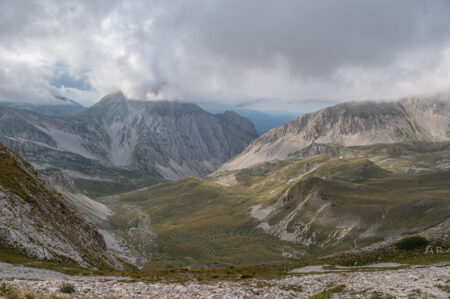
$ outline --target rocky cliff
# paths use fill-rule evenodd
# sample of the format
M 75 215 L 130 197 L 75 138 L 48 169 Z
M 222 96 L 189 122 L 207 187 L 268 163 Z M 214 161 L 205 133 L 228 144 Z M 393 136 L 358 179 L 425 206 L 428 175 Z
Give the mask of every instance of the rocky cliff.
M 293 120 L 286 125 L 271 130 L 254 141 L 245 149 L 243 153 L 221 167 L 222 170 L 227 170 L 244 168 L 256 163 L 265 161 L 286 159 L 289 155 L 304 148 L 313 143 L 338 144 L 346 146 L 417 141 L 441 141 L 450 139 L 450 98 L 446 97 L 423 99 L 416 98 L 406 99 L 396 102 L 371 102 L 345 103 L 323 109 L 319 111 L 301 116 Z

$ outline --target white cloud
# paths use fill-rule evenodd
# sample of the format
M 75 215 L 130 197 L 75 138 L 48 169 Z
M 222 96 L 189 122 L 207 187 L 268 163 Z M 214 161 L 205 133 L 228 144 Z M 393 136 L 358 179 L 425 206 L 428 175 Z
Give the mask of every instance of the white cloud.
M 335 101 L 381 98 L 393 98 L 411 95 L 448 91 L 450 84 L 450 11 L 448 1 L 389 0 L 369 1 L 350 0 L 336 1 L 270 1 L 266 0 L 252 1 L 194 1 L 190 0 L 156 1 L 28 1 L 0 1 L 0 100 L 50 102 L 53 94 L 61 94 L 87 104 L 93 103 L 105 94 L 121 89 L 128 97 L 153 100 L 168 99 L 234 105 L 252 104 L 277 109 L 302 109 L 306 101 L 313 99 Z M 92 87 L 87 90 L 71 86 L 58 87 L 50 85 L 61 74 L 60 67 L 73 81 L 82 80 Z

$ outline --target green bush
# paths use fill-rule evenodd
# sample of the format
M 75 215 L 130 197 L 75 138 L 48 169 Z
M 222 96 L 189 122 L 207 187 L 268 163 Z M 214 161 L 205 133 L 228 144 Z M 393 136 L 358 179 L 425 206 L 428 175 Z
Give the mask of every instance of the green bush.
M 425 238 L 420 236 L 413 236 L 411 237 L 405 238 L 395 243 L 395 244 L 398 249 L 405 250 L 414 250 L 416 249 L 425 247 L 429 245 L 429 241 Z
M 70 294 L 75 292 L 75 290 L 74 285 L 70 284 L 63 284 L 60 289 L 60 292 L 67 294 Z

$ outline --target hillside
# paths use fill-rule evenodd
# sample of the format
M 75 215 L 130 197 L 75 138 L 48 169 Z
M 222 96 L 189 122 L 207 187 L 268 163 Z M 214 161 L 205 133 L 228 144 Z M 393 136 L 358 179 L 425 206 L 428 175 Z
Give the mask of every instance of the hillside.
M 110 227 L 149 260 L 147 267 L 218 267 L 225 265 L 256 264 L 293 259 L 306 259 L 340 251 L 357 248 L 404 235 L 418 233 L 445 222 L 449 214 L 450 147 L 448 143 L 391 144 L 349 147 L 330 145 L 314 144 L 297 153 L 288 160 L 261 163 L 245 169 L 219 172 L 210 175 L 202 180 L 190 177 L 175 182 L 165 183 L 119 195 L 97 199 L 116 213 L 109 219 Z M 129 233 L 144 228 L 150 232 L 147 238 Z
M 450 102 L 447 97 L 438 98 L 416 98 L 406 99 L 396 102 L 360 102 L 340 104 L 298 117 L 282 127 L 273 129 L 252 142 L 241 154 L 221 166 L 220 170 L 230 170 L 244 168 L 260 162 L 287 159 L 289 155 L 306 147 L 312 143 L 333 144 L 338 144 L 346 146 L 363 145 L 382 143 L 389 143 L 421 141 L 435 141 L 450 140 Z
M 70 204 L 66 203 L 62 196 L 53 189 L 44 181 L 39 178 L 37 173 L 32 166 L 18 155 L 0 144 L 0 248 L 10 250 L 26 256 L 43 260 L 55 260 L 68 263 L 75 263 L 84 267 L 123 268 L 122 264 L 114 258 L 108 250 L 101 234 L 96 230 L 94 226 L 83 219 Z
M 187 176 L 201 177 L 214 171 L 224 162 L 242 151 L 258 135 L 251 122 L 232 112 L 215 115 L 210 114 L 193 104 L 163 101 L 156 102 L 127 100 L 122 93 L 116 93 L 105 97 L 95 105 L 75 116 L 57 118 L 9 108 L 0 108 L 0 141 L 21 154 L 43 173 L 52 173 L 61 170 L 78 179 L 91 180 L 87 184 L 92 184 L 92 180 L 97 181 L 120 183 L 125 186 L 132 185 L 141 180 L 143 184 L 149 184 L 162 178 L 175 179 Z

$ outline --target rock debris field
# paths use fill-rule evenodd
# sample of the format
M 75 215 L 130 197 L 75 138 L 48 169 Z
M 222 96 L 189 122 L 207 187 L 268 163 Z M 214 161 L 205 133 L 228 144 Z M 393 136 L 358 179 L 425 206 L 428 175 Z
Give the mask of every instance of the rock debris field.
M 397 264 L 368 267 L 327 269 L 327 267 L 319 267 L 301 270 L 294 270 L 293 274 L 277 280 L 244 280 L 240 282 L 220 281 L 208 283 L 188 282 L 183 284 L 173 283 L 154 283 L 132 282 L 126 277 L 103 277 L 68 276 L 57 272 L 12 265 L 0 262 L 0 280 L 3 285 L 27 292 L 31 292 L 46 296 L 55 296 L 65 298 L 243 298 L 309 298 L 316 295 L 325 294 L 332 298 L 449 298 L 450 278 L 450 264 L 446 263 L 427 266 L 413 266 L 409 267 Z M 75 292 L 71 294 L 64 294 L 59 291 L 64 282 L 74 285 Z

